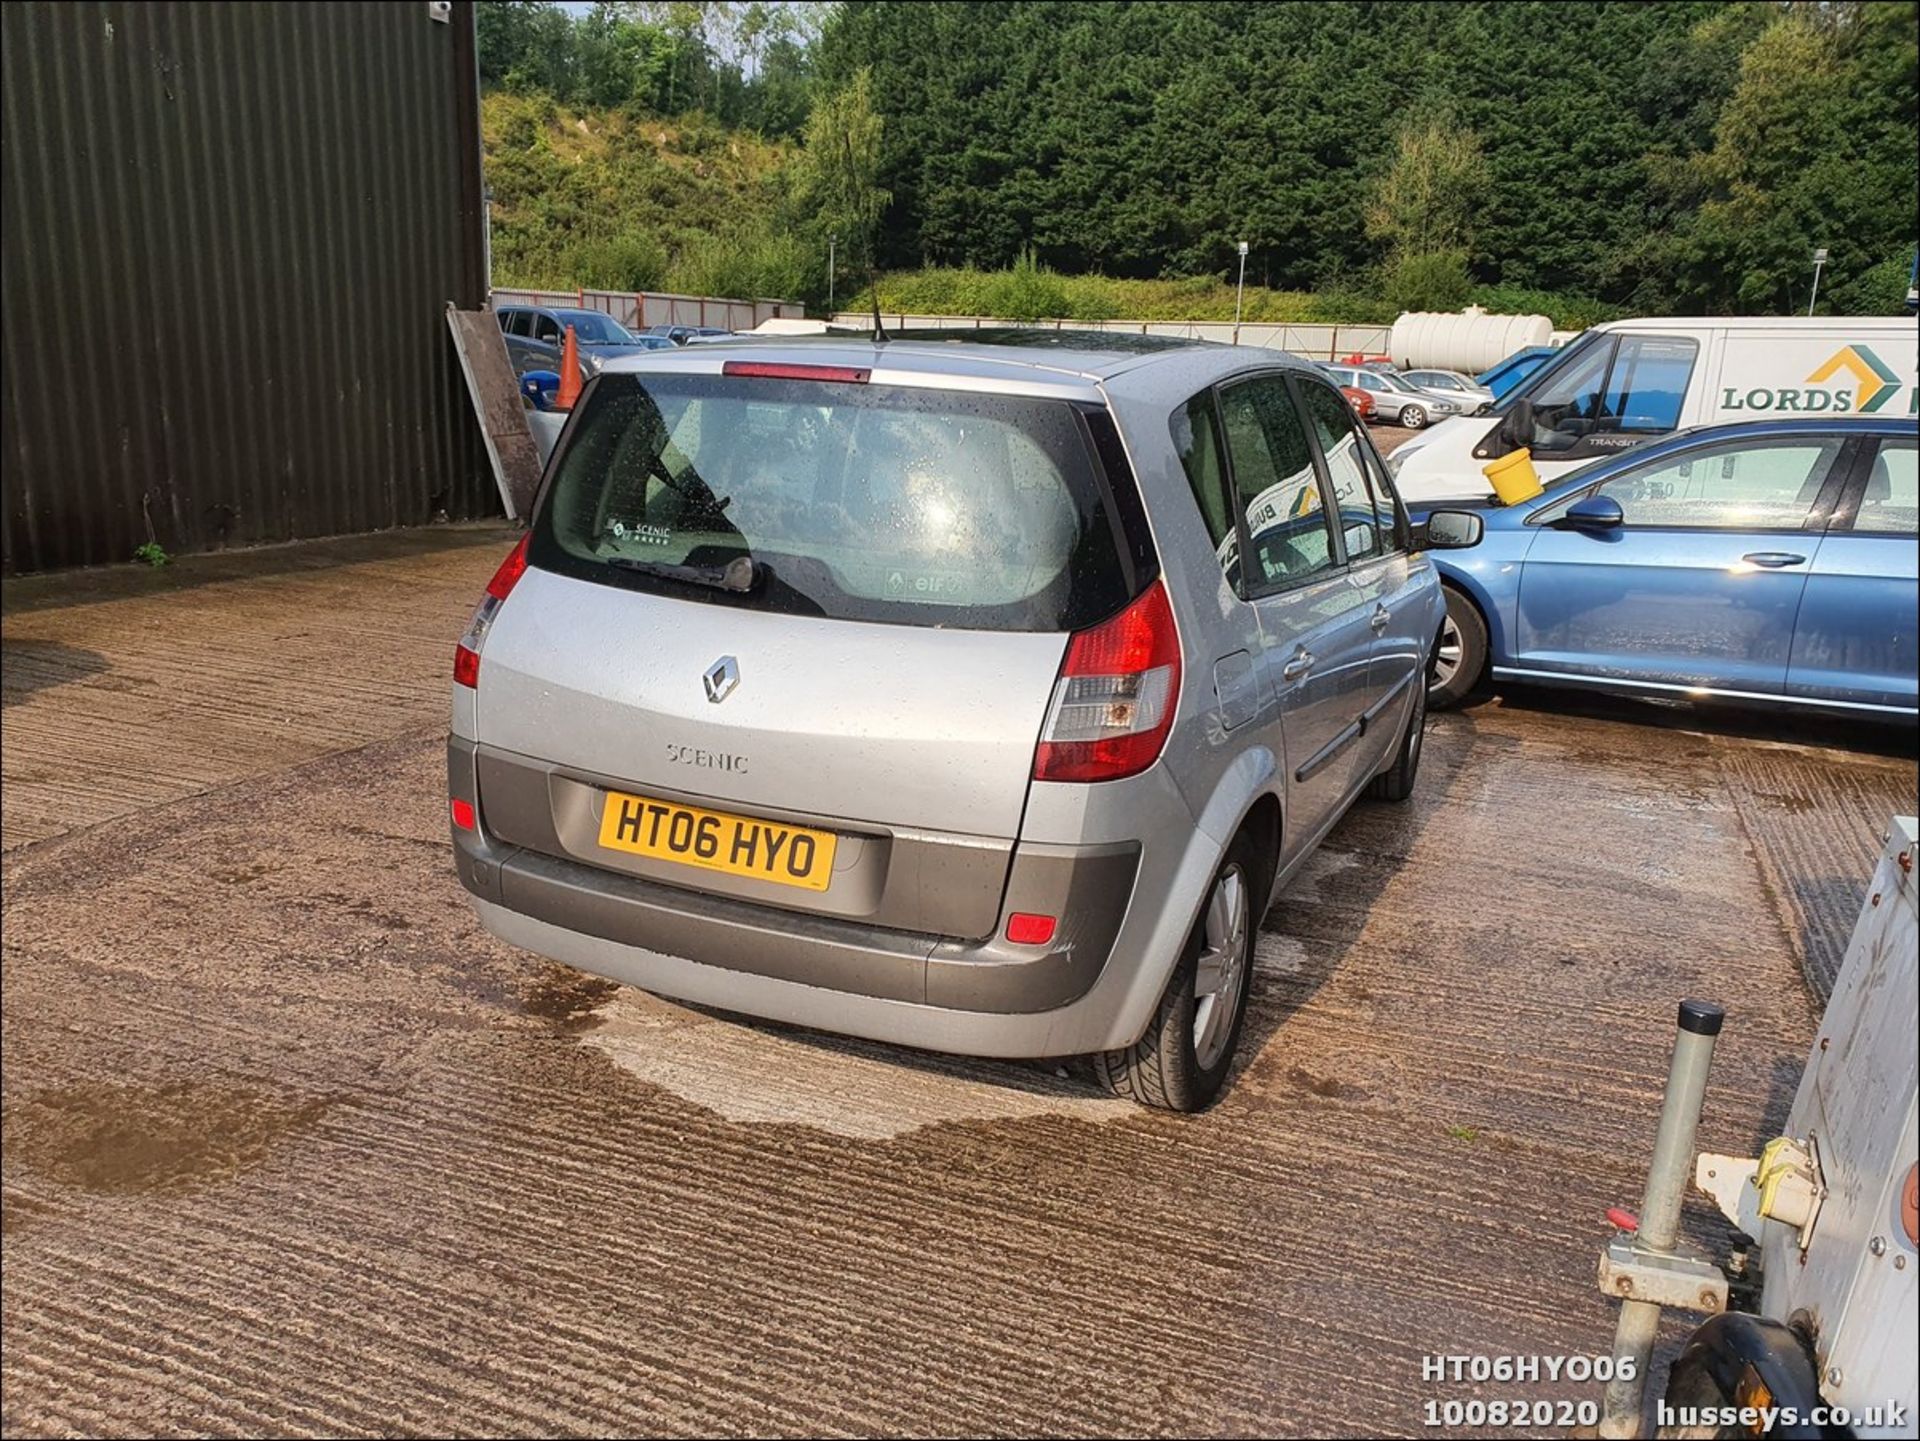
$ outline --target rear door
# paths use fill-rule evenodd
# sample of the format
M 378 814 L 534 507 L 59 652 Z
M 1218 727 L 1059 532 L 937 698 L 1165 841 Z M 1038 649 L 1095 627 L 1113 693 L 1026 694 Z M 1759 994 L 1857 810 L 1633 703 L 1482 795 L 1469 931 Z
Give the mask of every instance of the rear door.
M 1370 693 L 1373 630 L 1366 598 L 1348 577 L 1327 491 L 1318 470 L 1307 427 L 1285 374 L 1275 373 L 1224 386 L 1218 394 L 1234 498 L 1239 581 L 1261 622 L 1261 687 L 1276 698 L 1280 735 L 1273 749 L 1285 757 L 1289 849 L 1318 835 L 1338 813 L 1368 761 L 1359 742 Z
M 1423 672 L 1433 637 L 1431 594 L 1422 581 L 1431 564 L 1410 555 L 1387 477 L 1374 449 L 1337 393 L 1311 376 L 1298 375 L 1294 378 L 1325 465 L 1351 583 L 1361 599 L 1373 637 L 1362 748 L 1375 764 L 1383 761 L 1400 737 L 1413 685 Z
M 1522 670 L 1765 694 L 1783 693 L 1802 594 L 1837 494 L 1842 440 L 1814 435 L 1720 441 L 1671 452 L 1624 470 L 1586 492 L 1616 500 L 1625 518 L 1622 527 L 1601 531 L 1560 528 L 1565 501 L 1536 518 L 1541 527 L 1527 554 L 1520 581 L 1515 663 Z
M 845 371 L 846 380 L 668 372 L 603 374 L 569 428 L 531 532 L 529 569 L 487 637 L 477 701 L 481 742 L 645 791 L 661 787 L 730 809 L 1004 840 L 1017 835 L 1039 736 L 1068 634 L 1119 611 L 1142 582 L 1137 556 L 1125 550 L 1084 412 L 1067 401 L 864 384 L 865 371 Z
M 1787 685 L 1789 695 L 1815 700 L 1911 710 L 1915 707 L 1920 655 L 1916 645 L 1915 591 L 1920 585 L 1920 546 L 1916 546 L 1916 523 L 1920 518 L 1920 481 L 1916 480 L 1916 442 L 1911 438 L 1871 440 L 1862 437 L 1846 493 L 1812 563 L 1795 631 Z

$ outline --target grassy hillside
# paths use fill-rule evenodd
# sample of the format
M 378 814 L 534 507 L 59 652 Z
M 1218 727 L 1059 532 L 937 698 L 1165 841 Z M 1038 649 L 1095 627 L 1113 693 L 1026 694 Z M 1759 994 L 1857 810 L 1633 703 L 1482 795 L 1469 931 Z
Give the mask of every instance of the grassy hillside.
M 738 272 L 768 267 L 766 220 L 779 206 L 789 147 L 723 128 L 699 115 L 660 119 L 617 110 L 576 110 L 545 99 L 495 92 L 483 98 L 482 117 L 486 177 L 492 192 L 494 278 L 496 285 L 547 288 L 669 289 L 708 294 L 777 294 L 763 285 L 782 276 Z M 750 251 L 754 266 L 741 267 L 740 253 Z
M 663 119 L 624 109 L 583 109 L 559 105 L 546 97 L 492 92 L 482 100 L 486 174 L 492 194 L 494 280 L 500 286 L 571 290 L 579 286 L 626 290 L 665 289 L 694 294 L 801 299 L 817 306 L 826 298 L 825 256 L 802 240 L 788 197 L 795 147 L 722 126 L 699 114 Z M 892 312 L 1039 319 L 1232 320 L 1235 287 L 1217 275 L 1148 280 L 1064 275 L 1026 256 L 1007 270 L 931 267 L 882 275 L 881 306 Z M 1398 311 L 1374 287 L 1312 292 L 1248 286 L 1242 319 L 1255 323 L 1388 323 Z M 1547 314 L 1557 325 L 1579 329 L 1619 313 L 1597 301 L 1506 287 L 1479 287 L 1472 298 L 1492 311 Z M 869 308 L 872 303 L 844 257 L 836 289 L 841 309 Z
M 879 278 L 882 309 L 911 314 L 996 316 L 1015 320 L 1070 319 L 1094 321 L 1111 319 L 1232 321 L 1235 302 L 1235 287 L 1215 276 L 1152 280 L 1063 275 L 1026 260 L 1009 269 L 933 268 L 888 273 Z M 1309 292 L 1248 286 L 1244 292 L 1242 320 L 1251 323 L 1391 323 L 1399 311 L 1375 290 Z M 1591 299 L 1505 287 L 1477 286 L 1472 300 L 1496 313 L 1542 313 L 1561 328 L 1584 328 L 1623 313 Z M 842 308 L 867 309 L 873 304 L 864 286 Z

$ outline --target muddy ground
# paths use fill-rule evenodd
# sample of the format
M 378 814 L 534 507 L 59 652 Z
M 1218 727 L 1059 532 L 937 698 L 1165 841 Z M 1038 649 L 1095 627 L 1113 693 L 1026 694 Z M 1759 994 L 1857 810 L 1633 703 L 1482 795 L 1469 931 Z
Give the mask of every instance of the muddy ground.
M 1604 1353 L 1613 1311 L 1592 1284 L 1606 1205 L 1637 1201 L 1679 997 L 1729 1005 L 1701 1145 L 1750 1153 L 1784 1117 L 1816 1019 L 1802 970 L 1844 940 L 1886 816 L 1912 800 L 1915 764 L 1880 737 L 1518 696 L 1436 719 L 1416 800 L 1358 806 L 1266 919 L 1242 1066 L 1220 1105 L 1195 1119 L 1139 1112 L 1047 1067 L 947 1060 L 694 1012 L 582 976 L 484 936 L 453 877 L 445 834 L 441 737 L 450 645 L 507 539 L 488 529 L 443 530 L 7 585 L 4 637 L 4 1429 L 6 1433 L 1424 1433 L 1427 1401 L 1597 1397 L 1568 1382 L 1507 1388 L 1422 1380 L 1423 1355 Z M 1724 1233 L 1703 1202 L 1688 1220 L 1703 1241 Z

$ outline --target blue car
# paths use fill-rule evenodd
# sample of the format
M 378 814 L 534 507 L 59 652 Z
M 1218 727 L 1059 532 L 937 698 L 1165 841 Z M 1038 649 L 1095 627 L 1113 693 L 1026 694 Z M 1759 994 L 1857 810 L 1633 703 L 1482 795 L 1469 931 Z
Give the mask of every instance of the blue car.
M 1496 401 L 1502 398 L 1559 352 L 1559 348 L 1552 346 L 1528 346 L 1512 353 L 1492 367 L 1476 376 L 1476 383 L 1491 391 Z
M 1684 431 L 1573 471 L 1531 501 L 1508 507 L 1436 509 L 1426 517 L 1448 604 L 1429 703 L 1455 706 L 1491 680 L 1580 687 L 1635 696 L 1783 707 L 1913 723 L 1917 715 L 1916 588 L 1920 583 L 1915 420 L 1859 417 L 1742 423 Z

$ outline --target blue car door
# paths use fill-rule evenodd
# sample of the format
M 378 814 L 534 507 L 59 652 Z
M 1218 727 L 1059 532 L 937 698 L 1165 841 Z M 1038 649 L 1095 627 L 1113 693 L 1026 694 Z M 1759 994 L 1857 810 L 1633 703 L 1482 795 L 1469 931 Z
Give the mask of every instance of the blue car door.
M 1518 598 L 1514 664 L 1504 673 L 1591 677 L 1595 680 L 1776 695 L 1784 693 L 1797 616 L 1837 488 L 1842 439 L 1790 434 L 1712 441 L 1628 465 L 1582 494 L 1618 503 L 1618 525 L 1577 527 L 1566 517 L 1564 501 L 1538 517 L 1541 527 L 1523 562 Z
M 1916 643 L 1916 587 L 1920 585 L 1920 546 L 1916 546 L 1916 521 L 1920 519 L 1920 485 L 1916 479 L 1916 443 L 1911 438 L 1864 442 L 1854 479 L 1812 564 L 1795 631 L 1787 688 L 1790 695 L 1826 702 L 1914 710 L 1920 653 Z

